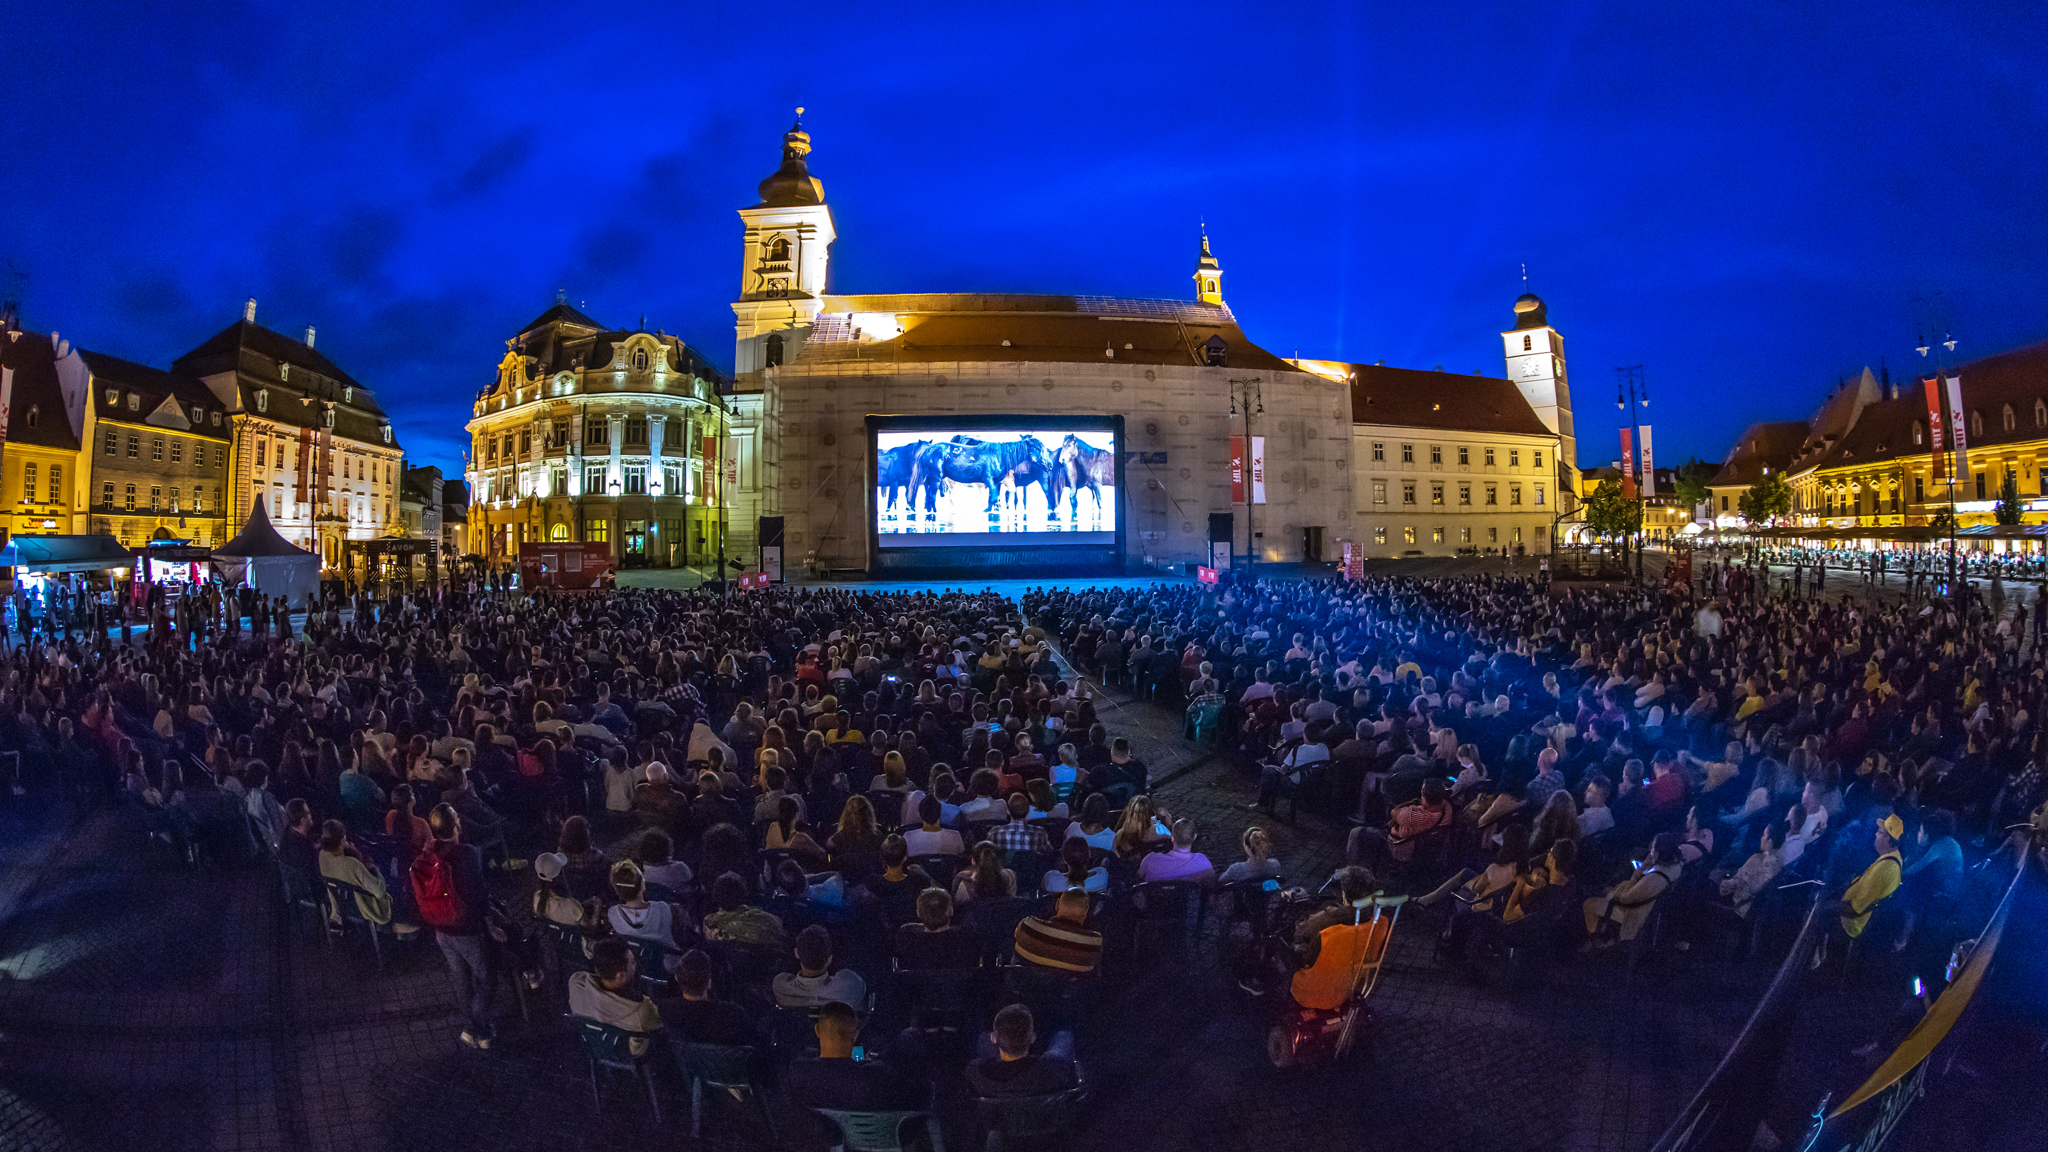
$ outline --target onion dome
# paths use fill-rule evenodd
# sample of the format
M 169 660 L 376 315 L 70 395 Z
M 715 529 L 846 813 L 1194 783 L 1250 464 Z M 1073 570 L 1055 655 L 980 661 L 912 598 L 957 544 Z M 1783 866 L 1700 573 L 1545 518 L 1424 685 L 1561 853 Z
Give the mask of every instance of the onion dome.
M 783 138 L 783 160 L 777 171 L 762 181 L 758 187 L 763 207 L 790 207 L 822 204 L 824 200 L 822 184 L 808 173 L 805 158 L 811 149 L 810 137 L 802 128 L 800 118 L 804 108 L 798 107 L 797 120 Z

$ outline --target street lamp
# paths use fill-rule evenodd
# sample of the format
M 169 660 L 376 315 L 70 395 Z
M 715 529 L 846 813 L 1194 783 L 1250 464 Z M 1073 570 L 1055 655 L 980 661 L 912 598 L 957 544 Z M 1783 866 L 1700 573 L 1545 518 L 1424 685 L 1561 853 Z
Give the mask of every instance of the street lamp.
M 1632 431 L 1630 454 L 1635 455 L 1640 452 L 1641 434 L 1640 409 L 1646 409 L 1650 403 L 1642 365 L 1616 367 L 1617 381 L 1617 407 L 1625 412 Z M 1654 475 L 1646 473 L 1638 492 L 1639 514 L 1635 535 L 1636 575 L 1639 583 L 1643 577 L 1643 560 L 1641 540 L 1641 527 L 1649 490 L 1654 486 Z M 1635 460 L 1623 461 L 1623 476 L 1627 476 L 1635 471 Z
M 1231 416 L 1239 415 L 1241 397 L 1244 428 L 1243 454 L 1240 463 L 1247 513 L 1247 564 L 1246 579 L 1251 580 L 1257 557 L 1257 534 L 1254 530 L 1253 511 L 1255 495 L 1251 473 L 1254 450 L 1250 420 L 1255 411 L 1262 416 L 1263 410 L 1261 376 L 1229 378 L 1231 393 Z
M 1947 581 L 1950 596 L 1954 596 L 1957 576 L 1957 524 L 1955 489 L 1958 478 L 1957 469 L 1961 462 L 1954 454 L 1954 446 L 1958 442 L 1959 430 L 1956 423 L 1962 419 L 1961 411 L 1952 411 L 1945 418 L 1948 424 L 1947 439 L 1941 446 L 1941 452 L 1948 457 L 1944 467 L 1948 492 L 1948 572 Z M 1924 359 L 1932 355 L 1935 371 L 1936 405 L 1939 410 L 1947 411 L 1946 378 L 1940 353 L 1933 351 L 1937 347 L 1953 353 L 1957 343 L 1952 334 L 1944 331 L 1944 339 L 1937 344 L 1927 343 L 1923 334 L 1916 350 Z

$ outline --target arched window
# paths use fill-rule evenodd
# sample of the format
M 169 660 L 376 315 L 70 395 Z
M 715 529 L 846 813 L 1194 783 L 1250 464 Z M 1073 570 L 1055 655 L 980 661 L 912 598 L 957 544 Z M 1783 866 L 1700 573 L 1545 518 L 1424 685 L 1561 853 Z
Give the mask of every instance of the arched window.
M 1924 428 L 1920 421 L 1914 420 L 1911 431 L 1913 444 L 1917 447 L 1923 445 L 1924 441 Z
M 778 367 L 783 364 L 784 352 L 784 342 L 781 334 L 772 334 L 767 337 L 764 347 L 764 367 Z
M 563 542 L 569 540 L 569 529 L 567 524 L 558 522 L 553 525 L 550 530 L 550 541 Z
M 2038 398 L 2034 407 L 2034 420 L 2037 428 L 2048 428 L 2048 403 Z
M 1978 439 L 1982 439 L 1984 427 L 1981 410 L 1972 410 L 1969 417 L 1969 428 L 1971 436 Z
M 777 237 L 768 245 L 767 259 L 771 262 L 787 262 L 789 258 L 789 247 L 787 239 L 783 237 Z
M 2014 411 L 2010 404 L 2002 406 L 2001 421 L 2003 430 L 2010 433 L 2016 429 L 2017 423 Z
M 644 348 L 635 350 L 631 355 L 630 364 L 634 371 L 645 371 L 649 365 L 649 357 L 647 352 Z
M 1532 351 L 1532 334 L 1525 334 L 1523 338 L 1523 351 Z
M 26 427 L 30 429 L 35 429 L 39 421 L 39 406 L 31 405 L 26 414 Z

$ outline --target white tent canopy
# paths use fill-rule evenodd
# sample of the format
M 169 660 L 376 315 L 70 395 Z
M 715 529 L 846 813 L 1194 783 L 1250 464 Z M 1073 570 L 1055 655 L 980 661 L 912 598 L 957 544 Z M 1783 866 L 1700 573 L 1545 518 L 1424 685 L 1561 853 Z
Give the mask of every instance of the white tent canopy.
M 246 584 L 259 593 L 275 597 L 282 596 L 295 605 L 303 604 L 308 596 L 318 593 L 321 563 L 317 555 L 295 546 L 281 537 L 271 524 L 265 501 L 259 496 L 254 500 L 251 513 L 242 530 L 234 539 L 213 551 L 213 566 L 229 584 Z

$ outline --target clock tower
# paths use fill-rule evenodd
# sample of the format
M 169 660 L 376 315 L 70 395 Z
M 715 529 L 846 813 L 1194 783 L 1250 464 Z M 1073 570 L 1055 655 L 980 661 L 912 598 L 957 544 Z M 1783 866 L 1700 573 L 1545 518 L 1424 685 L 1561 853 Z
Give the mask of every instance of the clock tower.
M 837 233 L 819 181 L 808 173 L 806 160 L 812 140 L 802 127 L 798 108 L 798 120 L 784 136 L 781 167 L 759 184 L 760 204 L 739 210 L 744 225 L 741 294 L 733 305 L 736 315 L 735 381 L 740 392 L 759 391 L 763 386 L 763 371 L 791 359 L 822 308 L 830 254 Z
M 1545 303 L 1534 294 L 1525 293 L 1514 302 L 1515 326 L 1503 334 L 1507 377 L 1517 386 L 1543 425 L 1560 437 L 1559 480 L 1575 492 L 1577 471 L 1576 439 L 1561 335 L 1549 325 Z

